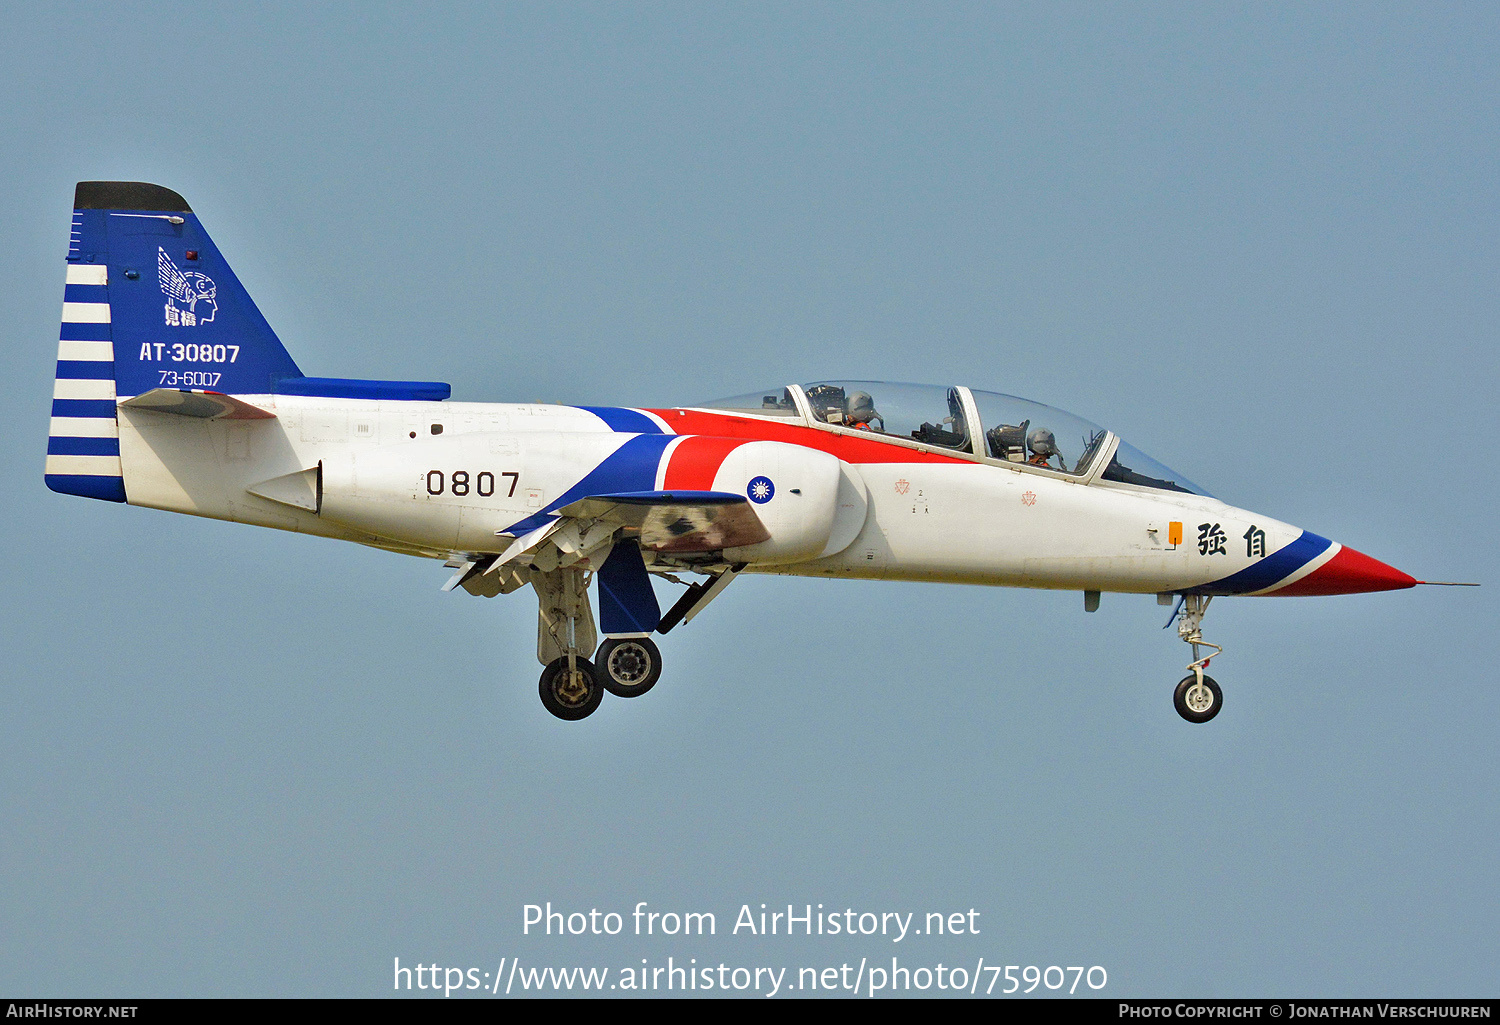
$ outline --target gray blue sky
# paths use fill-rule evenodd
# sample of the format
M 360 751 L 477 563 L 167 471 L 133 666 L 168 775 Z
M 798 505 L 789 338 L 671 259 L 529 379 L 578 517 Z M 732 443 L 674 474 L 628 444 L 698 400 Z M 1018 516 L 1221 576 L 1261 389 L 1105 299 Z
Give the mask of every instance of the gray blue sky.
M 1104 966 L 1107 996 L 1495 996 L 1500 910 L 1495 481 L 1488 457 L 1497 429 L 1499 13 L 1489 4 L 1148 5 L 5 5 L 0 307 L 7 343 L 0 638 L 0 991 L 15 995 L 386 995 L 393 960 L 493 970 L 503 956 L 531 965 L 835 966 L 847 962 Z M 442 567 L 331 542 L 53 495 L 41 478 L 72 188 L 79 179 L 152 180 L 185 195 L 306 373 L 447 380 L 457 399 L 667 405 L 825 377 L 957 383 L 1028 396 L 1098 421 L 1228 501 L 1310 528 L 1424 578 L 1488 585 L 1339 598 L 1222 600 L 1207 619 L 1226 711 L 1207 727 L 1185 725 L 1170 706 L 1186 653 L 1151 598 L 1108 596 L 1093 616 L 1074 593 L 747 578 L 665 643 L 666 677 L 649 696 L 564 725 L 537 702 L 533 601 L 438 594 Z M 865 911 L 979 911 L 980 936 L 888 939 L 728 935 L 741 904 Z M 720 935 L 690 939 L 523 937 L 523 904 L 716 912 Z

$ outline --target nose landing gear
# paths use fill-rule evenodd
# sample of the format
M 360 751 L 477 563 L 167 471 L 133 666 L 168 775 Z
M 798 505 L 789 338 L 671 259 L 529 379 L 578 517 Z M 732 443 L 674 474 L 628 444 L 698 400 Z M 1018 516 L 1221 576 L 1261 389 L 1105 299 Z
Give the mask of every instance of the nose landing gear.
M 1174 692 L 1174 707 L 1185 720 L 1195 723 L 1205 723 L 1214 718 L 1222 708 L 1222 693 L 1217 683 L 1203 672 L 1213 657 L 1223 652 L 1222 647 L 1203 640 L 1201 632 L 1202 621 L 1212 596 L 1185 595 L 1178 616 L 1178 631 L 1180 638 L 1192 647 L 1193 661 L 1186 667 L 1191 674 L 1178 683 Z M 1200 656 L 1200 647 L 1213 648 L 1213 652 L 1206 656 Z
M 1200 669 L 1195 674 L 1187 676 L 1175 687 L 1173 700 L 1175 709 L 1185 720 L 1195 723 L 1204 723 L 1216 716 L 1222 707 L 1222 692 L 1213 677 L 1202 674 Z

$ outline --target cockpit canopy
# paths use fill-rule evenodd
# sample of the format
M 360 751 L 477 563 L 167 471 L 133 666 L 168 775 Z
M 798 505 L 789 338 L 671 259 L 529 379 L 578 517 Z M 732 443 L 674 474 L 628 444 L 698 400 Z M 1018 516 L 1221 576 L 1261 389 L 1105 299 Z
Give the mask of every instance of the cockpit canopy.
M 701 407 L 771 417 L 813 421 L 819 424 L 977 456 L 987 461 L 1002 462 L 1072 476 L 1150 488 L 1207 495 L 1206 491 L 1093 423 L 1056 408 L 1009 395 L 965 388 L 861 381 L 821 381 L 799 386 L 772 388 L 706 403 Z

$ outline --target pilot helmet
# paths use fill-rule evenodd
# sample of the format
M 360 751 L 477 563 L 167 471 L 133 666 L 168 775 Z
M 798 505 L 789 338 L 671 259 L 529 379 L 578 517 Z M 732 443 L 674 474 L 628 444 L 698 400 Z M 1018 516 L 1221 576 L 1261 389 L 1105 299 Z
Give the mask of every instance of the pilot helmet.
M 857 423 L 866 423 L 879 417 L 873 403 L 873 398 L 869 393 L 862 391 L 856 391 L 850 394 L 847 404 L 848 414 L 850 420 Z
M 1027 440 L 1028 447 L 1033 453 L 1045 457 L 1057 456 L 1061 455 L 1057 447 L 1054 434 L 1048 428 L 1040 427 L 1030 431 Z

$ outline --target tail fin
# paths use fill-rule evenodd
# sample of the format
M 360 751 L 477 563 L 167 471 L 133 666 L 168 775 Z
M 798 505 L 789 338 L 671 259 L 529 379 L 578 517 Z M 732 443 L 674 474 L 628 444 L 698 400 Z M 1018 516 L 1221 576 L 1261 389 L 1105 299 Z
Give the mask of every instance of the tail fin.
M 128 182 L 80 182 L 76 188 L 45 481 L 54 491 L 121 502 L 126 500 L 119 455 L 116 402 L 160 387 L 242 394 L 270 394 L 280 379 L 304 377 L 182 197 L 158 185 Z

